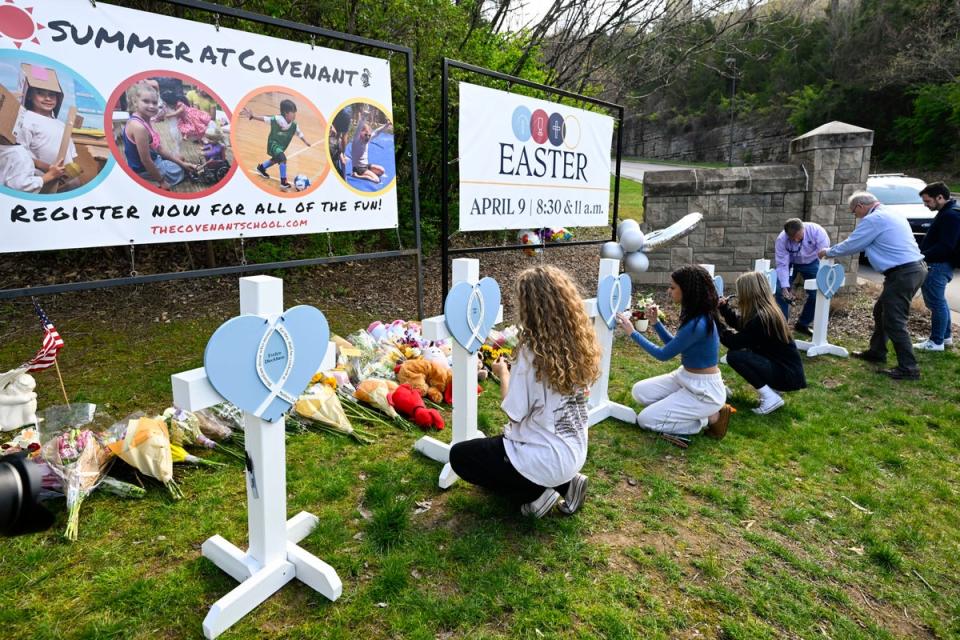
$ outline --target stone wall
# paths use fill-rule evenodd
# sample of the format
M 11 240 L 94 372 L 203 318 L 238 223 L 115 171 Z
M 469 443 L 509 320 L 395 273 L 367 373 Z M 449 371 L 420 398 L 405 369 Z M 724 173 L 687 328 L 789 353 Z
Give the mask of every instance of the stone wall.
M 645 233 L 668 226 L 690 212 L 699 211 L 705 218 L 694 233 L 665 250 L 649 252 L 650 270 L 634 278 L 637 283 L 667 283 L 671 271 L 684 264 L 714 264 L 717 273 L 731 284 L 740 273 L 752 269 L 757 258 L 774 259 L 774 243 L 786 219 L 795 217 L 821 224 L 827 231 L 833 243 L 843 240 L 854 229 L 855 217 L 848 212 L 847 199 L 854 191 L 864 188 L 869 169 L 873 132 L 834 121 L 791 141 L 791 164 L 721 169 L 694 169 L 646 173 L 644 180 Z M 848 270 L 855 273 L 858 263 L 855 258 L 841 261 Z
M 688 130 L 680 130 L 676 126 L 647 121 L 640 118 L 629 118 L 624 128 L 624 154 L 628 156 L 694 162 L 727 162 L 729 157 L 729 143 L 730 135 L 729 122 L 711 127 L 703 127 L 691 123 Z M 752 165 L 768 163 L 780 163 L 788 161 L 790 140 L 794 130 L 781 118 L 765 122 L 742 121 L 734 123 L 734 165 Z

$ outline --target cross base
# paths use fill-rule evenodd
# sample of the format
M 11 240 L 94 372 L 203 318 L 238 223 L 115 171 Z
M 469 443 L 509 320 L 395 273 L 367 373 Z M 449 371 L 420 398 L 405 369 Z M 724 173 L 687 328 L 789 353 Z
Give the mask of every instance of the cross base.
M 212 536 L 202 544 L 202 555 L 210 560 L 226 573 L 241 583 L 214 604 L 203 621 L 204 636 L 209 639 L 215 638 L 289 582 L 295 578 L 299 580 L 332 601 L 338 599 L 342 593 L 342 582 L 333 568 L 297 545 L 299 541 L 306 537 L 318 523 L 317 517 L 307 512 L 301 512 L 286 522 L 286 556 L 271 563 L 261 565 L 258 561 L 219 535 Z
M 606 401 L 596 406 L 588 408 L 588 427 L 596 424 L 610 417 L 628 423 L 635 423 L 637 414 L 634 410 L 627 406 L 609 401 Z
M 806 352 L 808 357 L 814 357 L 820 355 L 833 355 L 841 357 L 849 357 L 848 349 L 827 343 L 821 344 L 816 344 L 812 342 L 797 340 L 796 343 L 798 349 Z
M 459 477 L 456 474 L 449 463 L 449 453 L 453 443 L 445 443 L 429 436 L 422 436 L 414 445 L 414 449 L 427 457 L 444 465 L 441 471 L 438 484 L 440 488 L 446 489 L 453 485 Z M 483 433 L 475 430 L 474 435 L 465 439 L 481 438 L 485 437 Z

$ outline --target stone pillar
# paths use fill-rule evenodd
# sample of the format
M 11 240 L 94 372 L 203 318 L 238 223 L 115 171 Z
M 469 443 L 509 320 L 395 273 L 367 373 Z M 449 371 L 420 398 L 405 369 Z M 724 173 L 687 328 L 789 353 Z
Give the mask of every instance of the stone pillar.
M 856 219 L 848 210 L 847 200 L 853 192 L 864 189 L 869 173 L 871 153 L 874 131 L 839 122 L 834 120 L 792 140 L 790 147 L 790 162 L 805 170 L 806 182 L 803 220 L 817 223 L 825 228 L 833 245 L 844 240 L 854 228 Z M 856 256 L 839 260 L 855 276 L 859 263 Z

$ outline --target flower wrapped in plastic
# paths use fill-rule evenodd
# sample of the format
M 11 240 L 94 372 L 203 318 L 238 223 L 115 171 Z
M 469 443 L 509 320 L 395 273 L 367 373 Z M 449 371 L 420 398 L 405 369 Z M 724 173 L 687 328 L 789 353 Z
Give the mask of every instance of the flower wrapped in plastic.
M 399 416 L 395 410 L 390 404 L 387 399 L 388 394 L 395 390 L 399 384 L 393 381 L 384 379 L 369 378 L 364 380 L 358 385 L 354 394 L 355 398 L 382 411 L 392 418 L 398 418 Z
M 230 448 L 220 445 L 214 440 L 206 436 L 203 432 L 200 418 L 192 412 L 169 406 L 162 415 L 162 419 L 166 422 L 172 445 L 183 447 L 188 445 L 199 446 L 209 449 L 216 449 L 232 456 L 240 460 L 244 460 L 244 456 Z M 198 463 L 190 461 L 195 464 L 206 464 L 206 461 Z M 189 456 L 192 460 L 195 456 Z
M 299 416 L 310 421 L 320 430 L 329 433 L 349 437 L 363 444 L 369 444 L 375 440 L 372 434 L 354 428 L 347 416 L 336 388 L 325 384 L 315 384 L 308 388 L 300 397 L 294 405 L 294 412 Z
M 174 499 L 182 498 L 183 494 L 173 477 L 173 464 L 170 439 L 166 423 L 161 419 L 142 417 L 129 420 L 122 434 L 116 425 L 110 429 L 108 447 L 111 452 L 142 473 L 158 480 L 164 484 Z
M 63 493 L 66 497 L 68 514 L 65 537 L 70 540 L 76 540 L 78 536 L 80 506 L 86 497 L 98 486 L 105 474 L 111 455 L 102 442 L 99 435 L 89 429 L 74 427 L 70 427 L 45 439 L 41 445 L 41 456 L 48 466 L 61 480 Z

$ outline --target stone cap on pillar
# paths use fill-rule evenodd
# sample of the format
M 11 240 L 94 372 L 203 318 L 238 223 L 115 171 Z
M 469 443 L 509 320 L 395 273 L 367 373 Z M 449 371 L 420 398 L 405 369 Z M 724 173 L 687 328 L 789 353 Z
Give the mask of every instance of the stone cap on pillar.
M 857 147 L 872 147 L 874 131 L 837 121 L 832 121 L 793 139 L 790 145 L 790 151 L 791 155 L 817 149 L 831 149 Z

